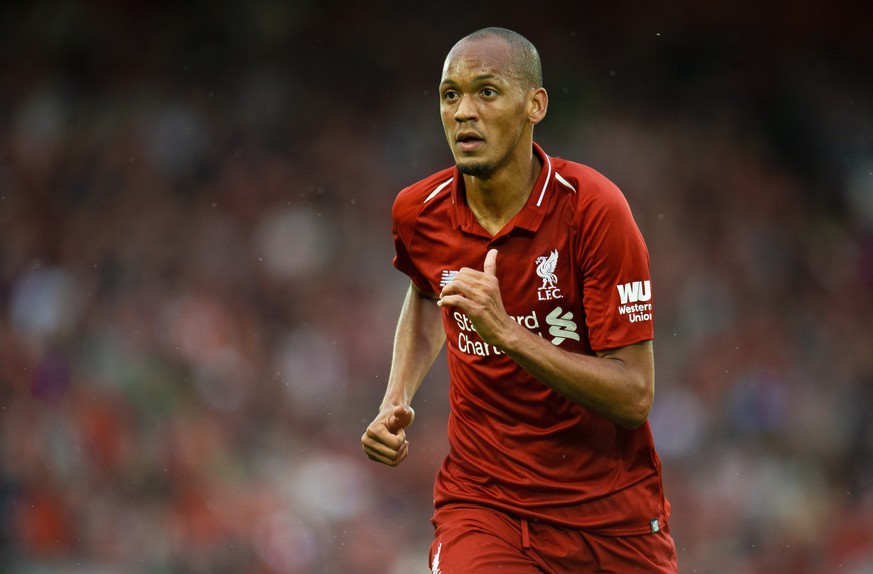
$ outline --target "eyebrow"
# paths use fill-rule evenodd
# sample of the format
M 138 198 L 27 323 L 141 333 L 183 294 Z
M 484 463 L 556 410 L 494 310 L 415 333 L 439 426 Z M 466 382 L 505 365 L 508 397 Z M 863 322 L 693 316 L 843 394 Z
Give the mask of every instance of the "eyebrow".
M 482 74 L 473 78 L 473 83 L 480 83 L 486 81 L 492 80 L 499 79 L 499 76 L 495 74 Z M 441 81 L 440 85 L 457 85 L 457 82 L 451 79 L 445 79 Z

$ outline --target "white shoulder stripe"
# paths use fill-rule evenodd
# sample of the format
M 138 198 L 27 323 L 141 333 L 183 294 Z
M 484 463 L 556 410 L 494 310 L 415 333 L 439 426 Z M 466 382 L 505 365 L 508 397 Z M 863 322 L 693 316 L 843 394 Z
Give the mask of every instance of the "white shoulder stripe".
M 537 202 L 537 207 L 541 206 L 542 201 L 544 197 L 545 192 L 550 182 L 552 172 L 552 168 L 550 159 L 546 154 L 545 156 L 547 165 L 547 169 L 548 169 L 544 184 Z
M 430 193 L 425 199 L 423 203 L 427 203 L 429 201 L 433 198 L 453 181 L 453 177 L 446 181 L 441 184 Z
M 565 186 L 572 190 L 575 193 L 577 190 L 565 179 L 557 172 L 555 172 L 555 176 L 557 180 Z

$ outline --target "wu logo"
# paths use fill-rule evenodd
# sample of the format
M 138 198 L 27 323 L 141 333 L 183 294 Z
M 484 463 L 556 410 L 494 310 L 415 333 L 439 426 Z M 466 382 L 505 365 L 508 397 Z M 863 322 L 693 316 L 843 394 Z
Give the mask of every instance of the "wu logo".
M 649 280 L 643 281 L 635 281 L 630 283 L 617 285 L 622 306 L 631 303 L 635 303 L 641 301 L 649 301 L 651 298 L 651 289 Z
M 555 272 L 558 260 L 558 252 L 556 248 L 547 256 L 541 256 L 536 258 L 536 273 L 543 281 L 542 285 L 538 288 L 537 295 L 538 300 L 543 301 L 558 299 L 563 297 L 557 285 L 558 278 Z

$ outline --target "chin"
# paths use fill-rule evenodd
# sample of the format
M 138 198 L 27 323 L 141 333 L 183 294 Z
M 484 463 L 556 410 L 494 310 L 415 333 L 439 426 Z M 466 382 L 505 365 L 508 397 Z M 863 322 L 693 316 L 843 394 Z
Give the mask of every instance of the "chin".
M 477 176 L 485 175 L 491 171 L 491 165 L 482 161 L 469 161 L 465 162 L 457 160 L 456 165 L 459 171 L 464 175 Z

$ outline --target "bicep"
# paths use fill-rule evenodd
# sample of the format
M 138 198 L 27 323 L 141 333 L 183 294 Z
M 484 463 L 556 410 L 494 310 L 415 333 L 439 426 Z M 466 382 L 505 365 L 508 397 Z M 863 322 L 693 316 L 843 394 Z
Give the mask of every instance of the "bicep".
M 654 361 L 652 341 L 646 340 L 641 342 L 597 352 L 597 356 L 603 360 L 613 361 L 619 375 L 625 399 L 625 411 L 621 419 L 613 419 L 626 428 L 631 429 L 642 424 L 646 420 L 654 402 Z
M 430 292 L 422 289 L 416 285 L 415 280 L 410 280 L 409 291 L 409 295 L 414 295 L 420 298 L 430 300 L 437 301 L 439 298 L 439 293 Z
M 437 304 L 438 295 L 421 290 L 414 282 L 410 281 L 409 287 L 406 295 L 398 324 L 397 337 L 396 343 L 419 344 L 425 341 L 429 341 L 431 346 L 441 347 L 445 338 L 445 334 L 442 322 L 441 310 Z
M 651 340 L 647 340 L 641 342 L 625 346 L 615 348 L 596 351 L 597 356 L 604 359 L 611 359 L 619 362 L 632 373 L 638 376 L 645 382 L 653 384 L 654 380 L 654 360 L 653 345 Z

